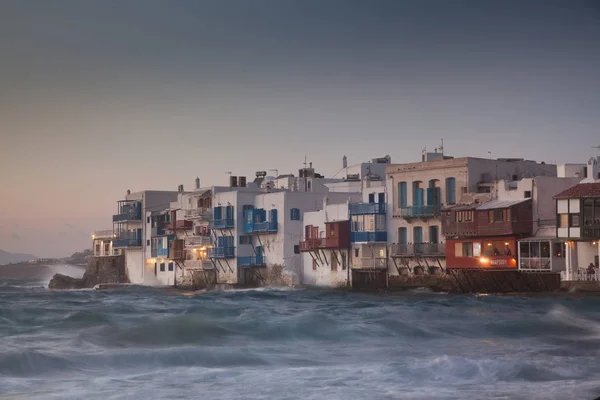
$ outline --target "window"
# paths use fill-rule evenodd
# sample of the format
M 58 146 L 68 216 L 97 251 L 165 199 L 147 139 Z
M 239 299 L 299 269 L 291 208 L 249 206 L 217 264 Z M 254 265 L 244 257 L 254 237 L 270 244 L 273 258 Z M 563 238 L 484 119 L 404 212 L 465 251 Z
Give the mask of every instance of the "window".
M 297 208 L 293 208 L 291 209 L 290 210 L 290 219 L 293 220 L 300 220 L 300 210 Z
M 398 191 L 399 207 L 406 207 L 407 205 L 407 182 L 399 182 L 398 185 Z
M 469 257 L 473 256 L 473 243 L 471 242 L 466 242 L 462 243 L 462 253 L 464 257 Z
M 558 224 L 559 228 L 566 228 L 570 225 L 568 224 L 569 218 L 569 214 L 559 214 L 558 219 Z
M 584 199 L 583 202 L 583 221 L 584 225 L 592 225 L 594 222 L 594 199 Z
M 596 198 L 595 200 L 594 207 L 594 224 L 596 225 L 600 225 L 600 198 Z
M 147 244 L 145 245 L 150 246 L 150 240 L 147 240 Z
M 154 263 L 154 273 L 156 277 L 157 274 L 157 263 Z
M 371 204 L 375 203 L 375 193 L 370 193 L 368 196 L 368 200 L 369 204 Z
M 95 247 L 95 251 L 96 255 L 99 255 L 101 251 L 101 247 L 100 243 L 97 243 Z
M 168 266 L 168 270 L 171 271 L 175 270 L 174 269 L 174 267 L 173 262 L 169 262 Z
M 403 227 L 399 227 L 401 228 L 398 228 L 398 243 L 401 244 L 407 244 L 407 228 Z
M 300 249 L 299 245 L 294 245 L 294 254 L 300 254 Z
M 486 256 L 512 256 L 516 254 L 514 242 L 501 240 L 501 241 L 495 240 L 497 241 L 489 241 L 485 243 L 485 247 L 484 254 Z
M 359 256 L 359 248 L 356 248 L 355 251 L 355 257 L 358 258 Z
M 413 227 L 413 243 L 417 244 L 418 243 L 423 243 L 423 232 L 422 227 Z
M 150 224 L 151 223 L 151 219 L 149 215 L 147 218 L 147 223 Z
M 250 235 L 240 235 L 239 240 L 239 244 L 242 245 L 252 244 L 251 237 Z
M 531 191 L 524 191 L 524 198 L 531 198 L 532 196 L 532 195 Z
M 504 221 L 504 214 L 502 209 L 498 209 L 500 210 L 491 210 L 489 213 L 489 220 L 491 223 L 502 222 Z
M 580 216 L 577 214 L 570 214 L 570 227 L 579 227 L 580 225 Z
M 438 226 L 430 226 L 429 229 L 429 242 L 432 243 L 439 243 L 439 230 Z
M 108 254 L 109 254 L 110 250 L 110 242 L 106 242 L 105 244 L 104 242 L 104 249 L 105 255 Z
M 448 205 L 452 205 L 456 204 L 456 182 L 455 178 L 451 177 L 447 178 L 446 179 L 446 202 Z
M 165 271 L 165 263 L 160 263 L 160 271 L 163 272 Z
M 512 180 L 515 181 L 519 180 L 518 179 L 518 175 L 514 174 L 512 176 Z
M 386 231 L 386 216 L 384 215 L 377 214 L 374 219 L 375 223 L 375 231 Z
M 481 243 L 479 242 L 474 242 L 473 245 L 473 255 L 474 257 L 478 257 L 481 256 Z
M 456 243 L 455 244 L 455 256 L 458 257 L 470 257 L 474 256 L 473 247 L 473 243 L 471 242 L 458 242 Z
M 424 205 L 423 191 L 423 182 L 421 181 L 413 181 L 412 187 L 413 189 L 413 206 L 420 206 Z

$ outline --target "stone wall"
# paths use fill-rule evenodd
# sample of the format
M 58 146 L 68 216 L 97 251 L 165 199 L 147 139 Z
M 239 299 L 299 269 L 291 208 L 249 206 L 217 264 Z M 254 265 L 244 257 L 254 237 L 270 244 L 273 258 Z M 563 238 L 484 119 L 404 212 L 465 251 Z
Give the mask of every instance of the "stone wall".
M 49 289 L 71 289 L 92 288 L 98 284 L 129 283 L 125 267 L 125 259 L 123 255 L 117 256 L 94 257 L 89 260 L 86 271 L 81 279 L 75 278 L 60 274 L 55 274 L 49 284 Z
M 177 276 L 176 287 L 181 289 L 192 290 L 210 289 L 214 288 L 217 283 L 217 273 L 215 269 L 188 269 L 184 268 L 181 274 Z

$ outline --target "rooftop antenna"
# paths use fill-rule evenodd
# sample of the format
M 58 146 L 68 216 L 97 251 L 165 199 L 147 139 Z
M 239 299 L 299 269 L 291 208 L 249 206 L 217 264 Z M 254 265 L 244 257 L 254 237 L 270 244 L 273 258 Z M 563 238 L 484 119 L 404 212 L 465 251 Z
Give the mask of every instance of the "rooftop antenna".
M 490 151 L 488 151 L 489 158 L 492 159 L 492 152 Z
M 443 154 L 444 151 L 444 147 L 443 138 L 441 138 L 441 145 L 439 147 L 439 151 Z

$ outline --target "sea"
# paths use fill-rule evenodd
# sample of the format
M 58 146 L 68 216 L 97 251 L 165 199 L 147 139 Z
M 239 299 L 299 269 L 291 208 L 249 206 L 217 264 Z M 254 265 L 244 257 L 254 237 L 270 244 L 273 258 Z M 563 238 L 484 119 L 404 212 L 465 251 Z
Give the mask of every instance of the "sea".
M 133 287 L 110 290 L 49 291 L 46 286 L 53 272 L 84 273 L 80 268 L 68 266 L 56 266 L 36 276 L 13 276 L 0 278 L 0 398 L 9 399 L 375 399 L 594 399 L 600 395 L 600 299 L 592 297 L 508 296 L 455 295 L 417 290 L 398 293 L 358 293 L 310 288 L 180 292 L 174 290 Z

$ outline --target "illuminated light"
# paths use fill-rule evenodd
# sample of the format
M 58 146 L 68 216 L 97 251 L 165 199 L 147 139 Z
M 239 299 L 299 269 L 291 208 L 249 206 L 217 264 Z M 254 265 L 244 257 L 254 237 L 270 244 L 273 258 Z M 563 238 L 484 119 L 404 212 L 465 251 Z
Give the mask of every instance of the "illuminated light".
M 489 243 L 486 245 L 491 247 L 492 245 L 492 243 Z
M 480 257 L 480 262 L 483 263 L 487 263 L 489 260 L 485 257 Z
M 509 242 L 507 242 L 503 243 L 507 246 L 509 245 Z
M 93 233 L 92 238 L 95 239 L 95 234 L 94 235 Z
M 200 249 L 201 251 L 205 251 L 206 249 L 206 247 L 201 247 Z

